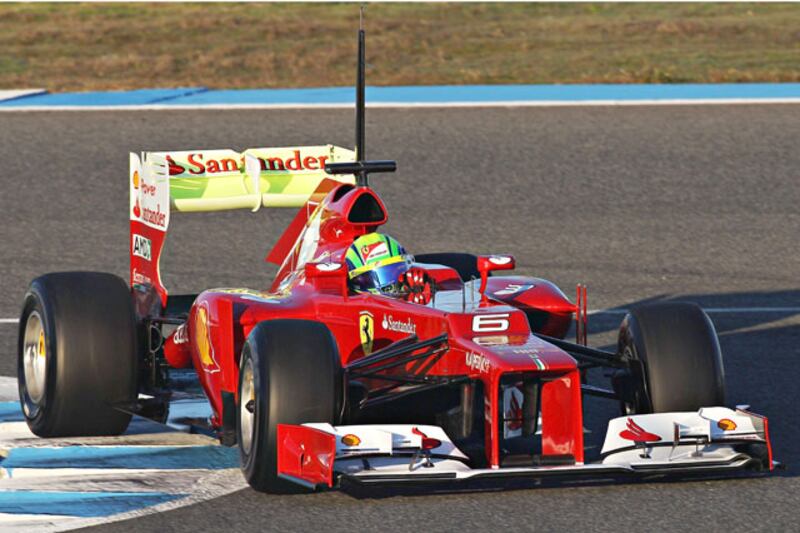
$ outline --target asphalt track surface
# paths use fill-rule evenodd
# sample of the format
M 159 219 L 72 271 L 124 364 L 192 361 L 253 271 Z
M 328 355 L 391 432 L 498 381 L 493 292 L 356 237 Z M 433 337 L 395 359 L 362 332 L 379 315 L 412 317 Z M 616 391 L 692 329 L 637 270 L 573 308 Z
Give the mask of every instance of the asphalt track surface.
M 413 251 L 513 252 L 520 272 L 552 279 L 569 292 L 576 282 L 587 282 L 591 308 L 627 307 L 649 299 L 686 299 L 712 308 L 800 306 L 800 254 L 796 251 L 800 216 L 800 105 L 719 106 L 371 110 L 368 114 L 368 156 L 398 159 L 399 172 L 372 178 L 390 212 L 387 230 Z M 713 314 L 725 357 L 729 404 L 746 403 L 769 417 L 775 456 L 789 468 L 774 476 L 744 479 L 517 487 L 505 492 L 494 486 L 445 493 L 376 491 L 276 497 L 245 490 L 220 499 L 156 515 L 97 527 L 97 531 L 427 530 L 711 530 L 795 530 L 800 499 L 797 361 L 800 354 L 800 318 L 795 313 L 755 312 Z M 17 317 L 27 283 L 38 274 L 56 270 L 92 269 L 127 275 L 127 173 L 128 151 L 321 144 L 352 145 L 352 112 L 344 111 L 259 111 L 57 112 L 0 114 L 0 318 Z M 176 293 L 216 286 L 266 286 L 273 271 L 262 259 L 292 215 L 288 212 L 263 210 L 257 214 L 242 212 L 174 216 L 162 266 L 166 285 Z M 0 375 L 14 375 L 16 325 L 0 323 Z M 593 344 L 611 345 L 620 315 L 596 315 L 590 322 Z M 614 405 L 587 407 L 587 426 L 599 432 L 601 417 L 615 415 Z

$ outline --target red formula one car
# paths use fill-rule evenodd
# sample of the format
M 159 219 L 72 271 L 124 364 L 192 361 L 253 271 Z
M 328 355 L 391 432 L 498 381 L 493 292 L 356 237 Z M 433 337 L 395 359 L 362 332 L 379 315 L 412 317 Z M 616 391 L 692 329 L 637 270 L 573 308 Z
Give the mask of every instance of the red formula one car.
M 724 406 L 723 362 L 713 324 L 699 307 L 678 302 L 636 308 L 622 321 L 617 352 L 586 347 L 585 289 L 574 305 L 555 285 L 543 279 L 506 275 L 516 265 L 512 256 L 448 253 L 411 256 L 377 230 L 388 220 L 383 202 L 367 183 L 369 173 L 394 170 L 394 162 L 364 160 L 363 33 L 360 42 L 356 153 L 332 146 L 256 149 L 241 153 L 225 150 L 132 154 L 130 178 L 130 286 L 111 274 L 55 272 L 32 281 L 20 321 L 19 374 L 21 403 L 30 428 L 39 436 L 120 434 L 135 414 L 162 419 L 171 400 L 177 369 L 193 368 L 213 412 L 209 423 L 224 445 L 239 445 L 243 473 L 252 487 L 266 491 L 333 486 L 341 479 L 356 483 L 416 483 L 496 477 L 643 475 L 773 468 L 766 417 Z M 267 258 L 280 267 L 270 289 L 211 289 L 196 295 L 169 295 L 160 279 L 159 262 L 171 213 L 296 205 L 300 210 Z M 622 407 L 622 415 L 609 421 L 602 449 L 588 454 L 584 442 L 583 402 L 590 396 L 611 399 Z M 607 388 L 587 385 L 586 370 L 600 367 L 613 371 Z M 574 321 L 577 325 L 577 343 L 564 340 Z

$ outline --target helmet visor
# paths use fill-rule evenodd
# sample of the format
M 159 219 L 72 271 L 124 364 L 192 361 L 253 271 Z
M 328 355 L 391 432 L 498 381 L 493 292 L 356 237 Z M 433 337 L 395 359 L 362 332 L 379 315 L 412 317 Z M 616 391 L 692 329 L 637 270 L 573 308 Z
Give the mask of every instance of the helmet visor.
M 355 290 L 359 291 L 380 292 L 396 292 L 399 282 L 400 276 L 406 272 L 409 268 L 409 263 L 405 261 L 382 266 L 376 268 L 365 272 L 351 279 L 351 284 Z

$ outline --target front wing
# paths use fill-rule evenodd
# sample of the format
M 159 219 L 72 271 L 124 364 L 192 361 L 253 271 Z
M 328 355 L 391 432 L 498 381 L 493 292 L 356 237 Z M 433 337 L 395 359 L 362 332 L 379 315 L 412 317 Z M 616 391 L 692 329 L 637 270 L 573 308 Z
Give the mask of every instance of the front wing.
M 722 407 L 712 407 L 693 412 L 679 412 L 625 416 L 613 419 L 609 423 L 600 459 L 593 463 L 548 464 L 547 457 L 532 458 L 529 465 L 494 468 L 472 468 L 466 455 L 460 451 L 440 427 L 421 425 L 370 425 L 334 426 L 327 424 L 278 425 L 278 473 L 280 477 L 308 488 L 332 487 L 341 479 L 361 484 L 442 482 L 453 482 L 484 478 L 600 477 L 630 475 L 716 473 L 747 469 L 770 470 L 774 468 L 766 418 L 741 409 L 734 410 Z

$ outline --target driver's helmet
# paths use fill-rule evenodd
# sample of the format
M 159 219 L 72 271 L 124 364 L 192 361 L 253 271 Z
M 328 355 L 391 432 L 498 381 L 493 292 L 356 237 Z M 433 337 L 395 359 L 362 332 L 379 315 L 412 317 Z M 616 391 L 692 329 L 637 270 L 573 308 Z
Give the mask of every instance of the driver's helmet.
M 357 292 L 366 292 L 377 294 L 400 295 L 402 291 L 399 280 L 402 274 L 409 270 L 413 257 L 406 253 L 404 247 L 391 237 L 377 233 L 370 233 L 357 238 L 349 248 L 345 256 L 349 273 L 350 287 Z

